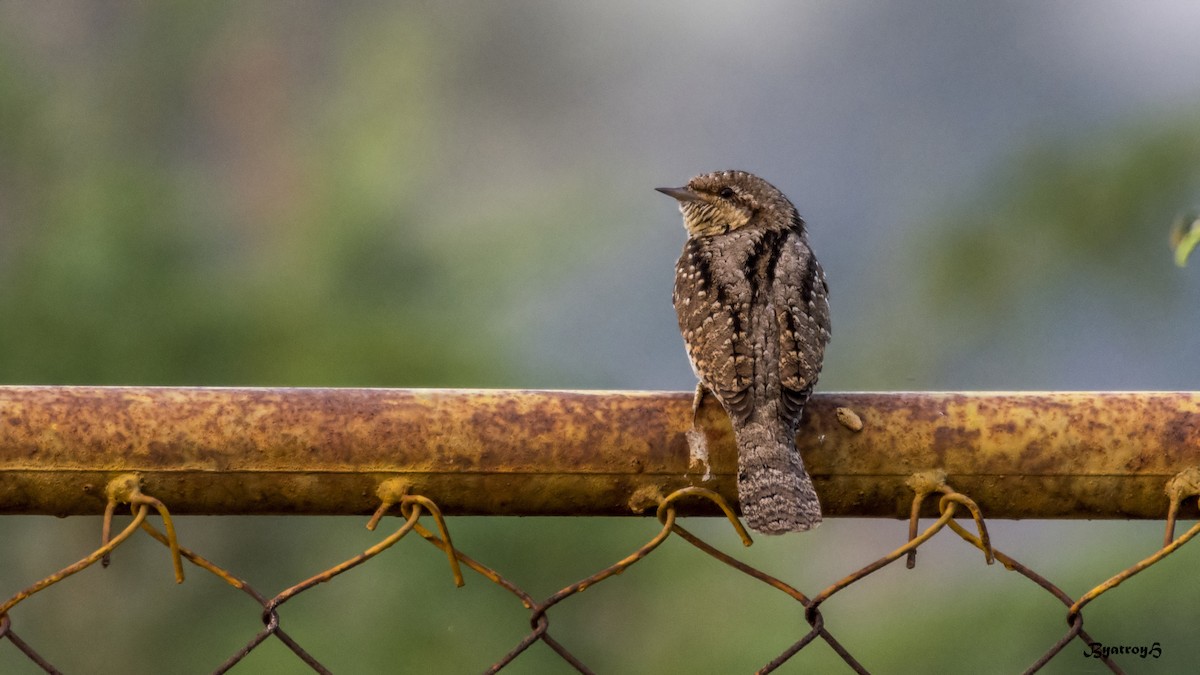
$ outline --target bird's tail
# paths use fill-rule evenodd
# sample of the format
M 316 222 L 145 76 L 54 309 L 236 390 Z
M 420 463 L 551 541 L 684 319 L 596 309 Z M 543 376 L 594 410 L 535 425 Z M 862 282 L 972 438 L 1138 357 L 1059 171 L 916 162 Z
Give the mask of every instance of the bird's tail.
M 751 419 L 743 425 L 736 425 L 734 430 L 739 459 L 738 490 L 743 518 L 751 529 L 766 534 L 779 534 L 795 531 L 806 531 L 820 525 L 822 518 L 818 497 L 795 444 L 793 431 L 786 424 L 770 421 L 765 423 Z

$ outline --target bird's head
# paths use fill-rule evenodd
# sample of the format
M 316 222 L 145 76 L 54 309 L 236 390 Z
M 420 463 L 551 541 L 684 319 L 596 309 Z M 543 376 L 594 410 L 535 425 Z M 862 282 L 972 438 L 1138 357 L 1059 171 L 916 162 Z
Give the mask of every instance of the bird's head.
M 730 170 L 699 175 L 691 179 L 686 186 L 677 188 L 655 188 L 659 191 L 678 200 L 685 227 L 691 237 L 713 236 L 744 228 L 778 229 L 791 228 L 803 231 L 803 222 L 795 208 L 782 192 L 766 181 L 748 172 Z

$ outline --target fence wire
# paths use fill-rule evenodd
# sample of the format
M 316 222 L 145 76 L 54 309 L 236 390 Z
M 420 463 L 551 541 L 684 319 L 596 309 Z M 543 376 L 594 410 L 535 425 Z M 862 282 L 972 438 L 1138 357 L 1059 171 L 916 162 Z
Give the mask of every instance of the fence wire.
M 654 509 L 662 527 L 654 537 L 624 558 L 540 600 L 485 563 L 469 555 L 453 541 L 438 505 L 426 496 L 411 493 L 403 479 L 386 479 L 378 487 L 379 507 L 366 526 L 373 531 L 384 515 L 396 508 L 405 521 L 397 530 L 361 553 L 271 596 L 180 543 L 167 505 L 142 491 L 136 474 L 125 474 L 109 482 L 101 546 L 84 558 L 40 580 L 0 603 L 0 641 L 7 641 L 35 666 L 50 674 L 61 672 L 45 657 L 16 633 L 14 615 L 21 602 L 98 562 L 107 566 L 109 554 L 140 530 L 170 549 L 177 582 L 184 582 L 184 560 L 249 596 L 261 607 L 262 629 L 212 671 L 225 674 L 269 639 L 276 639 L 316 672 L 327 673 L 331 671 L 283 630 L 280 609 L 289 600 L 370 560 L 413 532 L 444 554 L 456 586 L 464 585 L 463 567 L 509 592 L 529 613 L 529 632 L 505 654 L 500 654 L 486 672 L 495 674 L 514 662 L 534 644 L 541 641 L 579 673 L 592 673 L 590 667 L 550 634 L 552 608 L 596 584 L 607 581 L 652 554 L 666 540 L 675 535 L 703 553 L 801 603 L 807 625 L 796 630 L 796 640 L 779 654 L 769 658 L 757 672 L 771 673 L 818 640 L 825 642 L 856 673 L 870 672 L 835 636 L 821 609 L 839 593 L 881 569 L 904 558 L 909 569 L 915 565 L 918 548 L 946 529 L 980 551 L 983 565 L 999 563 L 1007 570 L 1018 573 L 1056 598 L 1064 607 L 1064 631 L 1025 672 L 1038 672 L 1076 639 L 1088 647 L 1098 642 L 1084 630 L 1084 607 L 1180 548 L 1200 532 L 1200 523 L 1176 538 L 1175 521 L 1181 502 L 1200 493 L 1200 468 L 1181 472 L 1166 484 L 1168 503 L 1164 544 L 1159 550 L 1074 599 L 1055 584 L 992 545 L 983 512 L 969 496 L 953 490 L 940 470 L 915 474 L 907 481 L 914 494 L 907 543 L 811 595 L 714 547 L 677 523 L 677 505 L 684 500 L 707 500 L 719 507 L 745 545 L 753 543 L 729 505 L 717 492 L 690 486 L 665 495 L 646 493 L 635 496 Z M 939 495 L 939 517 L 922 531 L 917 520 L 923 503 L 933 495 Z M 134 519 L 114 536 L 110 527 L 119 504 L 129 504 Z M 1105 653 L 1098 658 L 1113 673 L 1125 672 Z M 161 517 L 161 529 L 147 520 L 153 511 Z M 959 522 L 955 516 L 970 516 L 971 527 Z M 421 521 L 432 521 L 432 529 Z

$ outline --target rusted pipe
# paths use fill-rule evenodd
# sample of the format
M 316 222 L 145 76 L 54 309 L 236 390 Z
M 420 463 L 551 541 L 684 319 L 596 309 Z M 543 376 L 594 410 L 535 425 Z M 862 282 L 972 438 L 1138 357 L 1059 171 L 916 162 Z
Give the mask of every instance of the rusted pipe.
M 690 393 L 469 390 L 120 388 L 0 386 L 0 513 L 95 514 L 103 512 L 105 482 L 123 472 L 137 472 L 145 491 L 181 514 L 370 514 L 377 506 L 376 488 L 382 480 L 399 477 L 450 514 L 619 515 L 632 513 L 629 504 L 688 485 L 704 485 L 736 503 L 734 447 L 726 417 L 710 398 L 698 417 L 710 450 L 711 477 L 705 480 L 703 466 L 689 464 Z M 943 469 L 951 486 L 974 499 L 988 518 L 1163 518 L 1167 510 L 1164 485 L 1177 471 L 1200 463 L 1200 394 L 1190 393 L 833 393 L 814 396 L 797 439 L 828 516 L 907 517 L 912 495 L 904 481 L 916 471 Z

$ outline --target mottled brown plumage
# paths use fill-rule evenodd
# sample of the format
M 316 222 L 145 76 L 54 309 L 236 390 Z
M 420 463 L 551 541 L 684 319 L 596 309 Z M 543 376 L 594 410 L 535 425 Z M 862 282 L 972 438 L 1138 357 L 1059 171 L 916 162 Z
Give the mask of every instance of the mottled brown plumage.
M 821 523 L 820 504 L 795 445 L 795 430 L 820 371 L 830 329 L 825 276 L 807 242 L 804 223 L 791 202 L 775 187 L 750 173 L 726 171 L 695 176 L 684 188 L 657 188 L 678 200 L 689 237 L 676 267 L 674 305 L 692 366 L 700 380 L 697 399 L 710 390 L 729 414 L 739 451 L 738 489 L 743 516 L 751 529 L 770 534 L 807 530 Z

